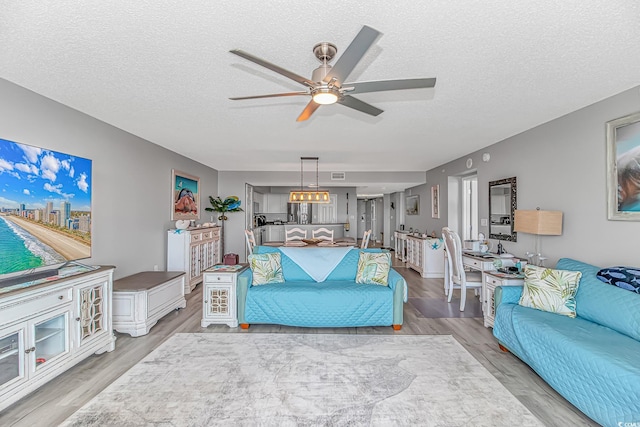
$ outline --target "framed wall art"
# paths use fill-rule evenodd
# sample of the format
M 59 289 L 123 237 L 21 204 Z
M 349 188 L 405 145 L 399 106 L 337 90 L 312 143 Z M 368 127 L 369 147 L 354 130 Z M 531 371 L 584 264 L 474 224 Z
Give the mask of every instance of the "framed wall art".
M 419 195 L 413 195 L 411 196 L 407 196 L 405 200 L 406 208 L 406 215 L 419 215 Z
M 195 176 L 173 169 L 172 170 L 172 178 L 171 183 L 172 189 L 171 193 L 172 197 L 172 207 L 171 220 L 194 220 L 200 218 L 200 207 L 199 178 Z
M 439 203 L 439 185 L 434 185 L 432 186 L 431 187 L 431 214 L 432 218 L 440 218 Z
M 640 221 L 640 112 L 606 122 L 607 168 L 607 196 L 608 220 L 619 220 Z

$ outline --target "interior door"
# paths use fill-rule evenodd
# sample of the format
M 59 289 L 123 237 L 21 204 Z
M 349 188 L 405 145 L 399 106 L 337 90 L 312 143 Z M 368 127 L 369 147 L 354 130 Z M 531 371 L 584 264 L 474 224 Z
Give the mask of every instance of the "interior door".
M 337 223 L 337 194 L 330 194 L 330 202 L 326 204 L 317 204 L 318 208 L 318 213 L 317 222 L 323 224 L 330 224 Z

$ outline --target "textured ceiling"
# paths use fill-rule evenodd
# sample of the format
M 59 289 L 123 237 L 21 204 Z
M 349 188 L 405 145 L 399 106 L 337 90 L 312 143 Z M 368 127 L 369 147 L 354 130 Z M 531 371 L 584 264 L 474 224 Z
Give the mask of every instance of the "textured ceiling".
M 542 0 L 534 2 L 433 0 L 408 2 L 331 0 L 316 1 L 187 1 L 42 1 L 11 0 L 0 3 L 0 77 L 15 83 L 162 146 L 221 170 L 299 170 L 300 156 L 320 156 L 320 171 L 424 171 L 639 84 L 640 3 L 635 0 L 554 1 Z M 361 99 L 386 111 L 374 118 L 339 105 L 322 106 L 308 122 L 297 123 L 296 118 L 309 100 L 305 97 L 232 101 L 228 97 L 305 90 L 298 84 L 227 52 L 239 48 L 306 77 L 319 65 L 311 50 L 318 41 L 330 41 L 338 46 L 338 57 L 365 23 L 383 33 L 347 80 L 438 77 L 436 88 L 359 95 Z

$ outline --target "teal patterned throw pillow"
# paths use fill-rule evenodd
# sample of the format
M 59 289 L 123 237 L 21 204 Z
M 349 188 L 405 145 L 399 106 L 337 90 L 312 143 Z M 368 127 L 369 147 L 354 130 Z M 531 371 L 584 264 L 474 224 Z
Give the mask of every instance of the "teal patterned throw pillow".
M 386 286 L 388 285 L 388 276 L 391 264 L 391 257 L 389 252 L 368 252 L 360 251 L 356 279 L 356 283 L 363 284 L 372 284 Z
M 529 265 L 527 265 L 524 271 L 525 277 L 523 291 L 519 303 L 522 306 L 534 308 L 539 310 L 551 312 L 572 317 L 576 317 L 576 304 L 575 297 L 582 273 L 565 270 L 557 270 Z
M 248 256 L 249 265 L 252 271 L 252 285 L 261 285 L 273 283 L 280 283 L 284 282 L 284 278 L 281 265 L 281 255 L 278 251 L 277 253 L 252 254 Z

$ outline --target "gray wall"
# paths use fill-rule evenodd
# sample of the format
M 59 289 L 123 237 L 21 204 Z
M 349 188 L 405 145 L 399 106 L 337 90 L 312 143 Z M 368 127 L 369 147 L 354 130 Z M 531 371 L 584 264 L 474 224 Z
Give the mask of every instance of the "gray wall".
M 429 183 L 407 189 L 404 193 L 404 197 L 415 195 L 419 195 L 419 215 L 407 215 L 406 211 L 404 216 L 405 222 L 405 230 L 416 229 L 420 232 L 430 234 L 434 231 L 431 220 L 430 187 L 433 183 Z M 441 184 L 441 191 L 440 202 L 446 199 L 446 192 L 443 196 Z M 441 227 L 436 230 L 436 234 L 441 235 L 440 231 L 442 227 Z M 442 219 L 443 213 L 441 209 L 440 215 Z
M 564 213 L 563 234 L 559 236 L 541 236 L 542 253 L 549 257 L 548 266 L 552 266 L 560 257 L 569 257 L 602 266 L 621 265 L 639 266 L 637 236 L 640 236 L 640 222 L 607 220 L 605 122 L 640 110 L 640 91 L 637 87 L 574 112 L 446 164 L 427 171 L 427 185 L 411 188 L 412 193 L 421 195 L 421 218 L 406 216 L 406 225 L 422 229 L 439 230 L 448 224 L 448 206 L 442 202 L 447 193 L 448 177 L 469 173 L 465 163 L 470 157 L 478 174 L 479 218 L 488 218 L 488 181 L 517 176 L 518 194 L 518 208 L 560 210 Z M 433 184 L 440 184 L 441 204 L 440 220 L 430 218 L 422 199 L 428 200 L 427 192 Z M 519 232 L 517 243 L 504 242 L 508 251 L 520 256 L 534 249 L 534 236 Z M 482 160 L 482 153 L 490 153 L 491 159 L 486 164 Z M 488 228 L 480 226 L 480 230 L 488 235 Z
M 0 78 L 0 138 L 93 159 L 92 206 L 93 225 L 92 232 L 92 258 L 82 261 L 87 264 L 116 265 L 115 278 L 153 269 L 156 264 L 163 271 L 166 265 L 166 230 L 172 227 L 171 215 L 171 172 L 172 168 L 200 177 L 201 191 L 201 208 L 208 206 L 208 195 L 217 195 L 218 182 L 217 171 L 118 129 Z M 205 214 L 200 222 L 207 222 L 209 216 Z

